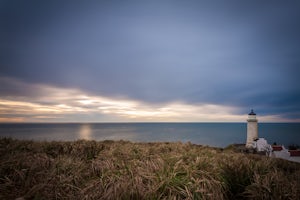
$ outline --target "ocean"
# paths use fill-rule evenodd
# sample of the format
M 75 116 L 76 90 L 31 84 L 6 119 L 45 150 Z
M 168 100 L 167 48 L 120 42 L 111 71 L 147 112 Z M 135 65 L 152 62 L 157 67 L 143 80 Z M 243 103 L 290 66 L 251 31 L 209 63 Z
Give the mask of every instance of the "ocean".
M 238 143 L 245 143 L 246 139 L 247 127 L 247 123 L 44 123 L 10 123 L 8 124 L 0 124 L 0 137 L 8 137 L 20 139 L 43 141 L 72 141 L 81 139 L 102 141 L 100 140 L 125 140 L 135 142 L 174 142 L 178 141 L 217 147 L 225 147 L 231 144 Z M 258 127 L 259 137 L 263 137 L 271 144 L 275 143 L 287 146 L 292 144 L 296 144 L 300 145 L 300 123 L 259 123 Z

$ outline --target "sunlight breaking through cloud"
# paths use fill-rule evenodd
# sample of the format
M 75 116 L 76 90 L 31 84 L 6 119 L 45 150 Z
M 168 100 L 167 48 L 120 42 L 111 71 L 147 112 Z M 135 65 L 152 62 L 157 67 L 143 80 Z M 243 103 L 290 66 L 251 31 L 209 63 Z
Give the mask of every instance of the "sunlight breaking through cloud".
M 109 121 L 118 122 L 232 122 L 245 121 L 245 115 L 232 114 L 237 112 L 238 108 L 226 106 L 210 104 L 188 104 L 184 102 L 176 101 L 162 104 L 152 104 L 139 101 L 122 98 L 116 98 L 91 95 L 77 89 L 58 88 L 46 85 L 37 85 L 19 82 L 15 81 L 14 85 L 22 85 L 30 89 L 35 88 L 35 94 L 29 95 L 21 95 L 12 97 L 8 95 L 0 97 L 0 122 L 67 122 L 87 121 L 94 122 L 105 122 Z M 279 116 L 267 116 L 260 119 L 270 121 L 276 119 L 277 121 L 281 120 Z

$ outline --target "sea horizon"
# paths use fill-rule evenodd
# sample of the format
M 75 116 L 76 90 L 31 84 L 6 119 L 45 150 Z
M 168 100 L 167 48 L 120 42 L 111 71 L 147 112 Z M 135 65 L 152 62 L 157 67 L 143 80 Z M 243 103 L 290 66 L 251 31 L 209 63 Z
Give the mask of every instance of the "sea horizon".
M 79 123 L 71 122 L 49 123 L 35 123 L 31 122 L 29 123 L 0 123 L 0 137 L 9 137 L 17 139 L 45 141 L 71 141 L 83 139 L 100 141 L 105 140 L 124 140 L 134 142 L 186 142 L 217 147 L 225 147 L 231 144 L 246 143 L 247 127 L 247 122 L 113 122 L 89 123 L 85 122 Z M 268 123 L 262 122 L 258 124 L 258 133 L 259 137 L 264 138 L 271 144 L 275 142 L 286 146 L 294 144 L 300 141 L 300 123 L 289 123 L 285 122 L 277 123 Z
M 125 122 L 114 122 L 110 121 L 112 122 L 0 122 L 0 124 L 164 124 L 168 123 L 173 124 L 195 124 L 208 123 L 212 124 L 225 123 L 231 124 L 236 123 L 243 123 L 247 124 L 247 122 L 224 122 L 183 122 L 146 122 L 148 121 L 142 122 L 144 121 L 138 122 L 129 122 L 131 121 Z M 262 122 L 258 121 L 258 124 L 300 124 L 300 122 L 296 122 L 292 121 L 288 122 Z

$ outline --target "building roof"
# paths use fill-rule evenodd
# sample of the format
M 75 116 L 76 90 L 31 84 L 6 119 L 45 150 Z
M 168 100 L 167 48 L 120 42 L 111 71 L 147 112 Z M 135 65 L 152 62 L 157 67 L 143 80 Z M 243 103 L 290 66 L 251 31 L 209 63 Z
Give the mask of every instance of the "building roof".
M 251 111 L 248 115 L 256 115 L 256 112 L 255 114 L 252 108 Z
M 279 151 L 283 150 L 282 146 L 280 145 L 272 145 L 273 152 L 274 151 Z

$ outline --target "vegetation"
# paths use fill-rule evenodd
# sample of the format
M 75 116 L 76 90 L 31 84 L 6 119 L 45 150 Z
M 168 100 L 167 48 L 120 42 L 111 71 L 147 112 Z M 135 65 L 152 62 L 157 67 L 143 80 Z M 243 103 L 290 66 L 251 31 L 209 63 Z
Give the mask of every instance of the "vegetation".
M 6 138 L 1 138 L 0 143 L 0 199 L 130 199 L 270 199 L 300 199 L 300 164 L 278 159 L 257 155 L 237 153 L 233 148 L 223 149 L 214 148 L 186 143 L 134 143 L 122 141 L 104 141 L 100 142 L 80 140 L 73 142 L 45 142 L 23 141 Z

